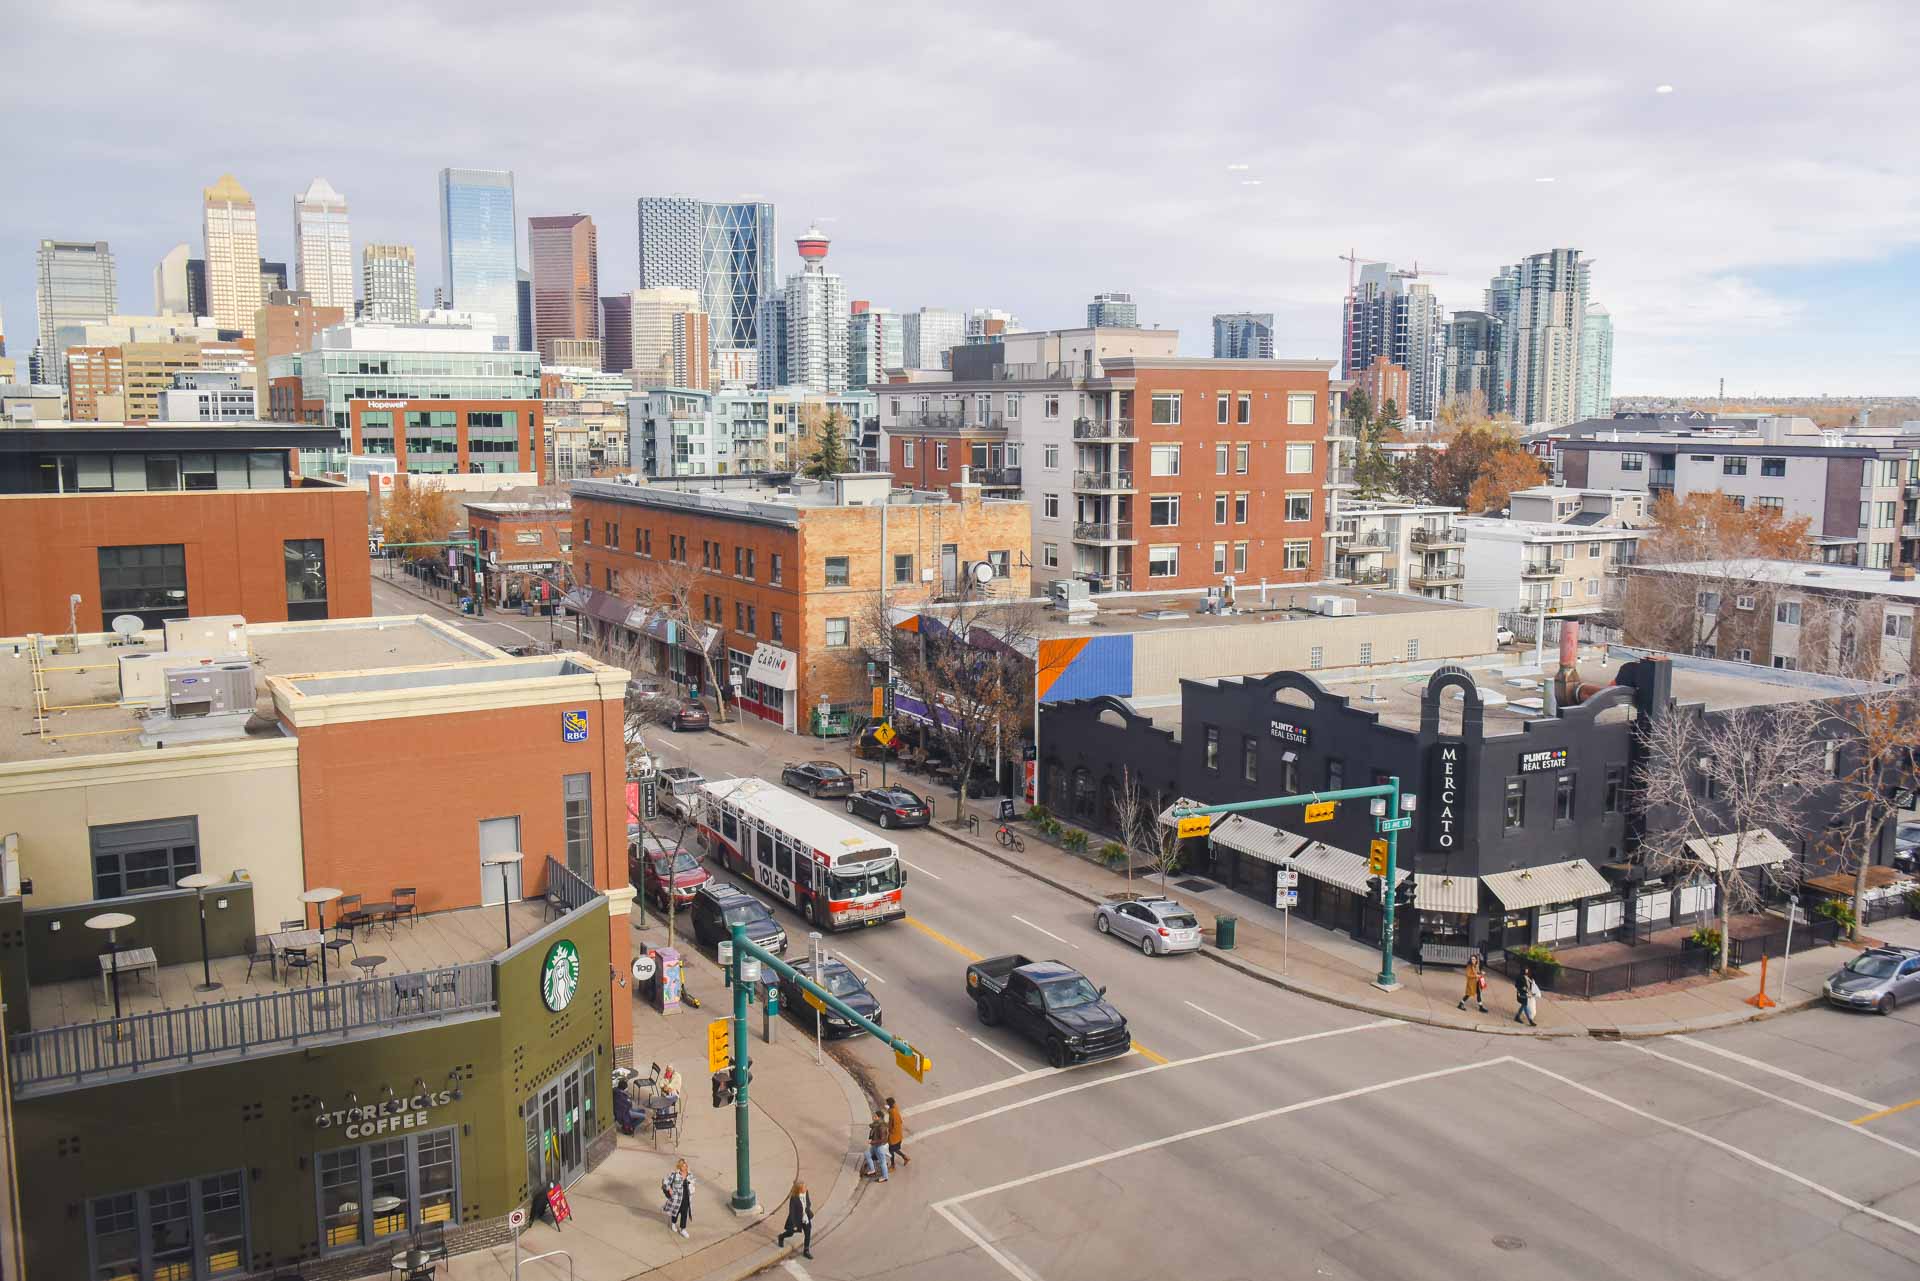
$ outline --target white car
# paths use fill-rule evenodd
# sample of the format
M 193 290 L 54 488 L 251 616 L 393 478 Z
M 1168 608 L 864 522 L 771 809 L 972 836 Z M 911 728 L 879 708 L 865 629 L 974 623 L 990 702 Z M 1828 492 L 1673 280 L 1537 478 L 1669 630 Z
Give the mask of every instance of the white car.
M 1095 928 L 1101 933 L 1114 935 L 1139 947 L 1143 953 L 1150 956 L 1199 950 L 1202 939 L 1197 917 L 1180 903 L 1164 899 L 1141 899 L 1102 903 L 1096 908 Z
M 1496 629 L 1496 644 L 1503 647 L 1515 643 L 1516 635 L 1511 628 L 1501 627 Z

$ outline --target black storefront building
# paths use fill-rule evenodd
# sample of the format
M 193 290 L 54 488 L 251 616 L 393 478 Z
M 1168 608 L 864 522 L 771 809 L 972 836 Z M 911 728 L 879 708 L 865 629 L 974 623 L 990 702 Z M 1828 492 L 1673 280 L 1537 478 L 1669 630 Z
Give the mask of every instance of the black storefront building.
M 1418 805 L 1398 847 L 1399 876 L 1415 880 L 1413 921 L 1401 917 L 1396 950 L 1413 958 L 1424 943 L 1499 949 L 1541 944 L 1555 947 L 1626 938 L 1693 919 L 1716 906 L 1714 885 L 1706 875 L 1654 878 L 1637 861 L 1631 783 L 1637 759 L 1636 717 L 1673 711 L 1673 664 L 1661 656 L 1623 663 L 1607 686 L 1567 707 L 1519 712 L 1462 666 L 1443 665 L 1423 679 L 1341 685 L 1336 693 L 1303 672 L 1283 671 L 1261 678 L 1183 683 L 1178 735 L 1110 697 L 1047 705 L 1041 712 L 1040 799 L 1064 820 L 1113 833 L 1121 784 L 1129 774 L 1163 809 L 1181 797 L 1216 804 L 1378 783 L 1396 774 Z M 1296 806 L 1218 820 L 1212 837 L 1188 840 L 1184 867 L 1269 904 L 1283 862 L 1299 871 L 1298 913 L 1317 924 L 1378 942 L 1380 905 L 1368 896 L 1366 850 L 1375 833 L 1367 805 L 1347 801 L 1330 820 L 1308 824 Z

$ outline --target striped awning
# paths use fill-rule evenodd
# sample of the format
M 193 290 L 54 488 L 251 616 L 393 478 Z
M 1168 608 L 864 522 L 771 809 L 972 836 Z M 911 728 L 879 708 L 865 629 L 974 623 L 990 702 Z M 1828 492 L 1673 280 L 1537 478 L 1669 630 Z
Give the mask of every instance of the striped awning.
M 1472 915 L 1479 910 L 1480 879 L 1469 876 L 1416 873 L 1415 905 L 1419 910 Z
M 1587 861 L 1577 859 L 1564 862 L 1488 874 L 1483 878 L 1486 885 L 1508 910 L 1520 910 L 1609 894 L 1614 891 L 1603 876 Z
M 1228 814 L 1212 828 L 1211 837 L 1213 843 L 1270 863 L 1287 864 L 1300 849 L 1308 843 L 1308 839 L 1250 819 L 1241 814 Z
M 1164 826 L 1177 826 L 1177 820 L 1173 813 L 1176 808 L 1197 806 L 1203 803 L 1186 797 L 1180 797 L 1160 812 L 1158 822 Z
M 1686 842 L 1686 848 L 1697 860 L 1717 871 L 1725 871 L 1730 863 L 1737 869 L 1776 865 L 1794 857 L 1793 853 L 1771 830 L 1753 829 L 1744 834 L 1727 834 L 1710 838 L 1696 838 Z
M 1317 842 L 1311 842 L 1293 856 L 1293 864 L 1303 876 L 1362 895 L 1367 894 L 1367 882 L 1371 874 L 1364 857 Z M 1411 874 L 1405 869 L 1397 869 L 1396 886 Z

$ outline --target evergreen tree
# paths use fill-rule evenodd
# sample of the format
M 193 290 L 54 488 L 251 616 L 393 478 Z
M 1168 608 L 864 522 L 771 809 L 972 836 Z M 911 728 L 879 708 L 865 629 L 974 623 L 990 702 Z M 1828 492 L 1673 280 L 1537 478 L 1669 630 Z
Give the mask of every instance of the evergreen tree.
M 816 479 L 826 479 L 849 470 L 850 466 L 845 450 L 839 416 L 837 410 L 828 413 L 821 425 L 816 450 L 802 467 L 802 475 Z

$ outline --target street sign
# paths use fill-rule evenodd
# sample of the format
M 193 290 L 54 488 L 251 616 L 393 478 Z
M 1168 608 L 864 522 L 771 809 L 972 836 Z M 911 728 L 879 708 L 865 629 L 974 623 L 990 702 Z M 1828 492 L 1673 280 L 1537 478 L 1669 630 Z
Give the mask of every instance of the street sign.
M 1275 901 L 1275 907 L 1283 910 L 1292 909 L 1298 907 L 1298 889 L 1281 888 L 1276 890 Z
M 709 1021 L 708 1032 L 708 1064 L 710 1072 L 717 1072 L 729 1066 L 731 1061 L 731 1028 L 732 1020 L 724 1018 Z
M 931 1059 L 916 1053 L 904 1053 L 895 1051 L 896 1065 L 917 1081 L 924 1082 L 925 1073 L 931 1068 Z
M 1296 868 L 1281 868 L 1277 873 L 1277 885 L 1281 888 L 1292 888 L 1297 887 L 1299 874 Z
M 508 1218 L 509 1227 L 516 1231 L 525 1227 L 528 1220 L 528 1215 L 525 1207 L 516 1207 L 510 1211 Z
M 822 1013 L 826 1013 L 826 1007 L 824 1001 L 812 991 L 803 987 L 801 991 L 803 999 L 809 1006 Z
M 642 816 L 644 820 L 650 822 L 658 819 L 657 780 L 650 776 L 641 783 L 642 801 Z
M 1177 837 L 1184 838 L 1210 835 L 1213 821 L 1213 815 L 1192 815 L 1177 819 Z
M 1305 808 L 1304 821 L 1309 822 L 1318 822 L 1329 821 L 1334 817 L 1338 802 L 1318 802 L 1308 804 Z
M 897 733 L 888 723 L 882 722 L 874 731 L 874 740 L 884 747 L 891 747 L 898 737 Z
M 1371 875 L 1381 877 L 1386 875 L 1388 864 L 1388 843 L 1383 840 L 1375 839 L 1370 842 L 1370 850 L 1368 867 Z
M 871 717 L 878 718 L 885 716 L 885 687 L 875 685 L 871 691 Z
M 1376 830 L 1383 833 L 1409 830 L 1412 824 L 1411 816 L 1399 816 L 1376 820 Z

